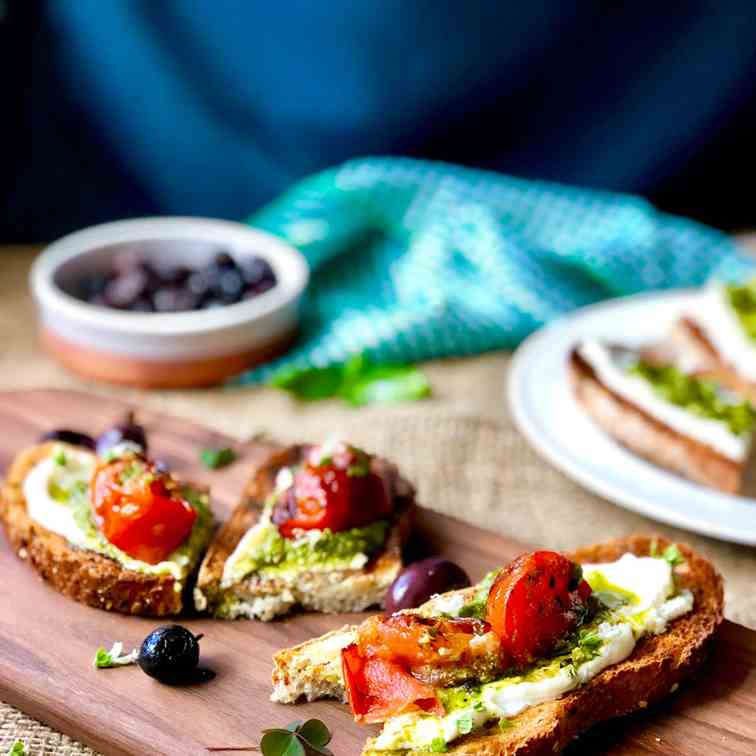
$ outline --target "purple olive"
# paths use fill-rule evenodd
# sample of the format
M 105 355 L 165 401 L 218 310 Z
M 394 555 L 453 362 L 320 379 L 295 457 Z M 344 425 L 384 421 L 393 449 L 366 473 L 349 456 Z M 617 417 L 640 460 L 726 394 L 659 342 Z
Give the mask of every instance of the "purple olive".
M 433 595 L 447 591 L 470 586 L 471 582 L 465 571 L 455 563 L 440 557 L 432 557 L 410 564 L 399 574 L 390 587 L 384 600 L 385 614 L 391 614 L 399 610 L 418 607 Z
M 44 434 L 40 439 L 41 442 L 50 441 L 58 441 L 85 448 L 95 450 L 95 440 L 89 435 L 78 431 L 67 429 L 54 429 Z
M 141 447 L 146 454 L 148 446 L 144 428 L 134 422 L 134 416 L 132 412 L 129 412 L 124 421 L 113 426 L 105 431 L 97 438 L 96 445 L 96 451 L 98 456 L 104 456 L 108 450 L 120 443 L 127 442 L 133 443 Z

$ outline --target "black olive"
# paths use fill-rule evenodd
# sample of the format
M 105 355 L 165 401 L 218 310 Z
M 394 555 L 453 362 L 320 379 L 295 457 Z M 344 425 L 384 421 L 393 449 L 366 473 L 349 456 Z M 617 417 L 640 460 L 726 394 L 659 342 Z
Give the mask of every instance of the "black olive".
M 196 676 L 200 653 L 198 642 L 202 636 L 196 636 L 183 626 L 177 625 L 160 626 L 147 636 L 141 646 L 137 662 L 143 672 L 161 682 L 168 684 L 179 684 L 193 681 Z
M 451 561 L 438 557 L 431 557 L 409 565 L 399 574 L 390 587 L 384 600 L 385 613 L 391 614 L 402 609 L 415 608 L 425 602 L 433 595 L 455 589 L 467 587 L 471 584 L 469 577 L 463 569 Z
M 98 456 L 103 456 L 113 447 L 120 443 L 129 442 L 140 446 L 146 454 L 148 447 L 145 431 L 143 427 L 135 423 L 133 413 L 129 412 L 124 421 L 113 426 L 105 431 L 97 438 L 96 445 L 96 449 Z
M 67 429 L 54 429 L 44 434 L 40 439 L 41 442 L 50 441 L 58 441 L 85 448 L 95 450 L 95 440 L 89 435 L 78 431 Z

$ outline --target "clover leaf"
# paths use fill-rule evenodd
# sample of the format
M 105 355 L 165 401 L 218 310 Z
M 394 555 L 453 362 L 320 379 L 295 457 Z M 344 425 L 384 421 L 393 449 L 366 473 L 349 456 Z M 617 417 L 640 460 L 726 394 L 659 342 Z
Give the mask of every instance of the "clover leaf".
M 311 719 L 304 722 L 300 721 L 291 722 L 284 728 L 271 728 L 264 730 L 259 746 L 235 747 L 231 750 L 239 751 L 244 750 L 259 751 L 265 756 L 333 756 L 332 751 L 326 747 L 331 740 L 332 736 L 328 728 L 321 720 Z M 212 752 L 221 752 L 229 749 L 221 747 L 209 747 L 205 750 Z

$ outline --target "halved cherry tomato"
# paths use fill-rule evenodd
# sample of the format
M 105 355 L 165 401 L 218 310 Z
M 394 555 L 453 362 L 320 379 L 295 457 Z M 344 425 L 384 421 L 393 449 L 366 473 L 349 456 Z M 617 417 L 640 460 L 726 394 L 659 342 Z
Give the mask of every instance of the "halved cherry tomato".
M 158 563 L 168 557 L 189 536 L 197 516 L 193 507 L 182 497 L 177 483 L 170 475 L 158 472 L 152 463 L 137 455 L 128 456 L 99 464 L 93 475 L 91 491 L 95 521 L 107 540 L 133 558 L 152 564 Z
M 556 552 L 538 551 L 518 557 L 500 572 L 490 591 L 486 609 L 486 618 L 501 641 L 502 651 L 520 665 L 524 665 L 548 653 L 562 637 L 575 628 L 584 616 L 591 588 L 581 577 L 579 566 Z
M 424 665 L 448 665 L 460 662 L 466 655 L 473 637 L 483 635 L 491 629 L 486 622 L 473 619 L 426 618 L 413 614 L 399 613 L 387 617 L 379 615 L 368 619 L 359 627 L 358 642 L 360 650 L 365 656 L 387 659 L 409 667 L 418 667 Z
M 370 469 L 370 458 L 364 451 L 345 445 L 340 445 L 339 451 L 321 462 L 316 455 L 311 454 L 303 468 L 295 474 L 292 487 L 281 495 L 281 500 L 274 510 L 273 519 L 283 537 L 292 538 L 295 530 L 326 529 L 336 532 L 366 525 L 389 516 L 392 510 L 392 502 L 386 481 Z
M 342 650 L 342 672 L 349 702 L 356 721 L 370 723 L 383 721 L 389 717 L 413 710 L 419 710 L 438 715 L 444 715 L 444 707 L 436 696 L 433 687 L 425 684 L 416 679 L 400 665 L 386 659 L 372 657 L 364 658 L 356 644 L 351 644 Z

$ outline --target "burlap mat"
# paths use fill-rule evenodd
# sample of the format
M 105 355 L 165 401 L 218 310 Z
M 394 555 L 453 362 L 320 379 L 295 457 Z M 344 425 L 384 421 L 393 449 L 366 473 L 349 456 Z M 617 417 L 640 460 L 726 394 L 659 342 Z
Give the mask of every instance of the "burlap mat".
M 756 551 L 666 527 L 624 510 L 585 491 L 540 459 L 527 445 L 512 424 L 504 398 L 504 384 L 509 356 L 502 353 L 472 359 L 437 362 L 426 366 L 434 388 L 434 399 L 413 405 L 355 410 L 334 403 L 298 404 L 279 392 L 265 389 L 183 392 L 114 392 L 149 406 L 199 421 L 242 439 L 261 431 L 284 441 L 340 434 L 396 460 L 417 486 L 424 505 L 534 544 L 563 550 L 635 531 L 654 530 L 688 542 L 712 557 L 727 579 L 727 617 L 756 628 L 756 597 L 751 586 L 756 563 Z M 113 389 L 84 382 L 64 372 L 39 351 L 34 336 L 33 308 L 27 294 L 26 277 L 32 255 L 30 250 L 0 250 L 0 388 L 64 387 L 112 394 Z M 91 750 L 78 745 L 7 706 L 0 705 L 0 754 L 17 738 L 25 741 L 31 754 L 92 754 Z

